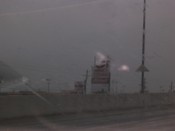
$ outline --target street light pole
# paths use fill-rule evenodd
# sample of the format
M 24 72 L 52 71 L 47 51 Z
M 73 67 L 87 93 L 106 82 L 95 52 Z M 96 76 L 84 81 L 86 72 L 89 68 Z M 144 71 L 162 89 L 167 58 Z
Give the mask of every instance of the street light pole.
M 140 93 L 144 93 L 145 91 L 145 87 L 146 89 L 145 84 L 145 72 L 146 72 L 150 71 L 145 67 L 145 43 L 146 29 L 146 0 L 144 0 L 143 9 L 143 26 L 142 41 L 142 57 L 141 66 L 136 70 L 139 72 L 141 72 L 141 88 Z
M 143 15 L 143 29 L 142 44 L 142 66 L 145 66 L 145 42 L 146 28 L 146 0 L 144 0 L 144 4 Z M 145 91 L 145 72 L 146 71 L 142 70 L 141 75 L 141 93 L 144 93 Z
M 82 93 L 86 94 L 87 86 L 88 74 L 88 70 L 86 70 L 86 73 L 84 83 L 84 92 Z
M 48 93 L 50 93 L 50 85 L 51 79 L 48 78 L 46 79 L 48 88 Z

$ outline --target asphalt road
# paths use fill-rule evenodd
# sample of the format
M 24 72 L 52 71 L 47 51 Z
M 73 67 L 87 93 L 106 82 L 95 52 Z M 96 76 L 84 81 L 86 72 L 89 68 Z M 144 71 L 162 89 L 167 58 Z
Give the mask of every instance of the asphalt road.
M 34 117 L 22 118 L 7 120 L 1 120 L 0 123 L 0 131 L 175 131 L 175 109 L 164 109 L 162 110 L 156 109 L 152 110 L 134 110 L 118 112 L 101 112 L 91 113 L 73 114 L 69 114 L 57 115 L 41 117 Z

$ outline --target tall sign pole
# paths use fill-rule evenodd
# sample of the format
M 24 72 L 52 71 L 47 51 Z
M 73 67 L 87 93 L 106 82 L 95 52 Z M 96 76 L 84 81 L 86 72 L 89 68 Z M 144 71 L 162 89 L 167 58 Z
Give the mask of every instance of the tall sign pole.
M 141 88 L 140 93 L 144 93 L 145 91 L 145 87 L 146 89 L 145 84 L 145 72 L 146 72 L 150 71 L 145 67 L 145 43 L 146 29 L 146 0 L 144 0 L 143 11 L 143 27 L 142 42 L 142 59 L 141 66 L 136 70 L 140 72 L 141 72 Z
M 142 44 L 142 65 L 145 66 L 145 42 L 146 28 L 146 0 L 144 0 L 144 4 L 143 15 L 143 29 Z M 145 72 L 146 71 L 142 70 L 141 75 L 141 92 L 139 93 L 144 93 L 145 91 L 145 80 L 144 75 L 145 77 L 144 73 L 145 75 Z

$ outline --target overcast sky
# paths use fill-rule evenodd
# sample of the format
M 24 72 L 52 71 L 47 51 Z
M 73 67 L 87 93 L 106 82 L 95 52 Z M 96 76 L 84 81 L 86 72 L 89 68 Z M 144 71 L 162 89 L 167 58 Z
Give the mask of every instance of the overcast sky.
M 41 80 L 44 78 L 50 78 L 53 80 L 52 84 L 52 88 L 64 89 L 71 88 L 73 84 L 72 83 L 77 80 L 82 80 L 86 69 L 90 70 L 95 54 L 99 52 L 110 56 L 112 60 L 112 79 L 118 81 L 118 91 L 139 91 L 140 73 L 135 72 L 141 63 L 142 18 L 143 0 L 0 0 L 0 41 L 1 45 L 0 52 L 0 59 L 15 69 L 23 75 L 31 79 L 36 87 L 44 87 L 46 84 Z M 147 0 L 147 23 L 146 28 L 147 32 L 146 41 L 146 65 L 150 72 L 146 73 L 146 77 L 148 90 L 159 90 L 160 86 L 164 87 L 168 89 L 171 81 L 175 81 L 175 62 L 174 58 L 175 54 L 175 13 L 174 15 L 175 4 L 175 0 Z M 128 71 L 117 70 L 123 65 L 127 65 L 130 70 Z

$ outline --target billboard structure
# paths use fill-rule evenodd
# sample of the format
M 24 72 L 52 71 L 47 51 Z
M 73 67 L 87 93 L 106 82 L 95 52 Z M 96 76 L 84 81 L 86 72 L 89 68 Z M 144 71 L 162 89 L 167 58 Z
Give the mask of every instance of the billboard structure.
M 106 56 L 102 54 L 97 54 L 97 56 L 95 58 L 94 62 L 94 66 L 92 68 L 92 73 L 91 82 L 92 90 L 91 88 L 92 93 L 109 93 L 110 91 L 110 76 L 111 78 L 110 69 L 110 61 L 109 57 Z

